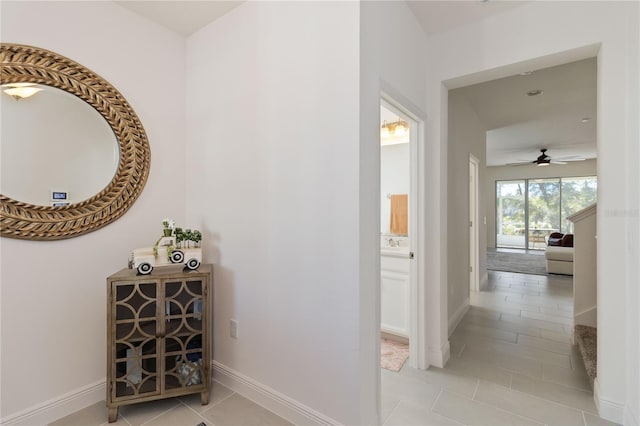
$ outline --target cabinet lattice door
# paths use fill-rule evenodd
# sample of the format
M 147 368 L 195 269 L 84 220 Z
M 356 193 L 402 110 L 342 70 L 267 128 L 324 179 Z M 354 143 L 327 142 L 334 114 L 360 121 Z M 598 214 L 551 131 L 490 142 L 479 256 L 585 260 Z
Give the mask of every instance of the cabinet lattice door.
M 124 269 L 107 279 L 109 297 L 108 322 L 107 404 L 109 408 L 109 422 L 117 420 L 118 406 L 126 404 L 200 392 L 203 405 L 208 403 L 210 384 L 209 364 L 210 356 L 209 338 L 210 306 L 208 299 L 211 273 L 211 265 L 203 265 L 196 271 L 164 271 L 139 277 L 134 270 Z

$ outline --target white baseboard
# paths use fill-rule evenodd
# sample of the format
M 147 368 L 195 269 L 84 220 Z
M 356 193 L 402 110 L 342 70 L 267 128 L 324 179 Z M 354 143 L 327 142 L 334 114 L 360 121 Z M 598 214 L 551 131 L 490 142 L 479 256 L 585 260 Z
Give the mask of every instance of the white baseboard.
M 597 306 L 594 306 L 579 312 L 574 313 L 574 325 L 583 325 L 591 327 L 597 328 Z
M 488 274 L 486 271 L 481 279 L 479 287 L 481 291 L 484 290 L 488 289 Z
M 42 403 L 28 408 L 19 412 L 0 419 L 0 424 L 4 426 L 16 426 L 20 425 L 24 426 L 45 425 L 101 401 L 104 401 L 106 396 L 106 380 L 101 380 L 92 384 L 80 388 L 65 394 L 59 397 L 51 399 Z
M 214 360 L 212 364 L 214 379 L 227 387 L 280 416 L 297 425 L 314 425 L 341 426 L 339 422 L 322 414 L 303 404 L 260 383 L 255 380 L 240 373 Z
M 443 368 L 450 357 L 450 346 L 448 338 L 446 342 L 442 347 L 438 348 L 429 347 L 428 351 L 428 355 L 429 365 L 440 368 Z
M 599 416 L 607 420 L 620 424 L 631 426 L 631 424 L 624 422 L 625 416 L 625 406 L 620 403 L 603 399 L 600 394 L 601 393 L 598 379 L 596 378 L 594 382 L 594 399 Z
M 451 335 L 469 309 L 470 304 L 470 300 L 468 297 L 463 303 L 453 314 L 448 321 L 448 336 L 452 336 Z

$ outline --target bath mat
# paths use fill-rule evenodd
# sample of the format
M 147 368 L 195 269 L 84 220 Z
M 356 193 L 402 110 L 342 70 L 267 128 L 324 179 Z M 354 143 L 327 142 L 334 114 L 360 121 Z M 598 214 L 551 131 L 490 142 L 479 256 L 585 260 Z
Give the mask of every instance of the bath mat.
M 409 354 L 409 345 L 388 339 L 381 339 L 381 367 L 391 371 L 398 372 L 402 367 L 408 358 Z

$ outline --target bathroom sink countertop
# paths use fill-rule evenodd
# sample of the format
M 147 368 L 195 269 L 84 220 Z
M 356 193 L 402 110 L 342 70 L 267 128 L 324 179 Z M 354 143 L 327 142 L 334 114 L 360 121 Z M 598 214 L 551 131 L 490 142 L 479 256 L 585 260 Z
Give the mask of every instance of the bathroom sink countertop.
M 400 257 L 408 257 L 409 255 L 409 248 L 407 247 L 400 247 L 382 246 L 381 249 L 381 255 L 385 256 Z

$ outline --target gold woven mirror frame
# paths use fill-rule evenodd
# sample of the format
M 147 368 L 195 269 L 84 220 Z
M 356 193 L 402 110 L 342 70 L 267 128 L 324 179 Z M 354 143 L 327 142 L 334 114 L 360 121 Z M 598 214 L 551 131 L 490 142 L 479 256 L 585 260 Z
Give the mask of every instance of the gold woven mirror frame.
M 62 207 L 38 206 L 16 200 L 0 194 L 0 235 L 5 237 L 34 240 L 56 240 L 70 238 L 94 231 L 118 219 L 134 204 L 145 184 L 150 170 L 150 149 L 145 131 L 138 117 L 123 96 L 109 83 L 85 67 L 67 58 L 40 48 L 15 44 L 1 43 L 0 48 L 0 84 L 21 82 L 36 83 L 59 88 L 80 98 L 97 110 L 105 119 L 112 129 L 119 145 L 120 156 L 117 170 L 112 180 L 103 190 L 87 200 Z

